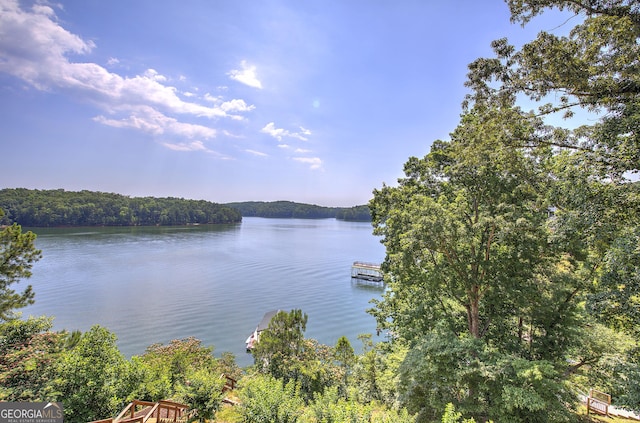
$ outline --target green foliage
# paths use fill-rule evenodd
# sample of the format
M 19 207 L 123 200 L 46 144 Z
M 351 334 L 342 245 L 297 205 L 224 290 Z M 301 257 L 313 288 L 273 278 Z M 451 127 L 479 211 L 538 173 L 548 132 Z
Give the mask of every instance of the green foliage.
M 405 408 L 401 411 L 387 408 L 376 403 L 364 403 L 342 397 L 339 393 L 337 387 L 328 388 L 323 394 L 316 394 L 299 421 L 302 423 L 362 423 L 368 422 L 391 423 L 408 423 L 414 421 L 413 417 L 409 415 Z
M 356 362 L 356 358 L 355 353 L 348 339 L 344 335 L 338 339 L 338 340 L 334 349 L 333 354 L 340 373 L 338 377 L 340 380 L 340 390 L 343 396 L 346 397 L 349 384 L 349 379 L 353 371 L 353 367 Z
M 152 197 L 136 198 L 116 194 L 86 191 L 74 192 L 58 190 L 1 189 L 0 194 L 0 208 L 5 208 L 9 222 L 17 222 L 25 226 L 38 227 L 73 226 L 120 226 L 143 225 L 176 225 L 225 223 L 237 223 L 241 221 L 241 214 L 232 208 L 203 200 L 190 200 L 174 198 L 156 198 Z
M 220 362 L 213 357 L 211 348 L 202 346 L 200 341 L 193 338 L 172 341 L 169 345 L 155 344 L 149 347 L 143 356 L 135 356 L 128 362 L 119 351 L 115 343 L 115 335 L 104 328 L 96 326 L 86 333 L 51 332 L 52 318 L 41 317 L 25 320 L 14 319 L 0 324 L 0 401 L 45 401 L 58 400 L 63 402 L 66 420 L 72 422 L 83 422 L 115 416 L 126 403 L 134 399 L 157 401 L 164 399 L 175 399 L 189 405 L 196 413 L 195 418 L 201 421 L 211 420 L 221 405 L 225 381 L 223 371 L 230 370 L 238 376 L 238 369 L 232 356 L 227 355 Z
M 424 420 L 435 419 L 450 401 L 464 414 L 479 419 L 494 418 L 498 421 L 545 421 L 553 415 L 553 421 L 567 420 L 567 405 L 572 401 L 565 381 L 579 365 L 568 365 L 569 354 L 581 345 L 582 302 L 591 284 L 576 249 L 557 231 L 558 221 L 549 218 L 552 205 L 547 194 L 554 182 L 547 167 L 549 152 L 547 148 L 531 149 L 521 144 L 522 139 L 535 139 L 539 121 L 514 109 L 484 108 L 477 107 L 465 114 L 451 141 L 434 143 L 430 154 L 422 159 L 410 158 L 405 167 L 405 176 L 397 186 L 375 191 L 371 205 L 375 233 L 382 236 L 387 253 L 383 267 L 389 278 L 389 289 L 373 311 L 380 325 L 390 328 L 400 341 L 408 344 L 410 349 L 401 368 L 401 401 Z M 375 380 L 373 372 L 365 381 Z
M 459 412 L 457 412 L 453 403 L 448 403 L 445 408 L 445 413 L 443 414 L 441 422 L 444 423 L 461 423 L 462 414 Z M 462 423 L 475 423 L 475 419 L 471 418 L 462 420 Z
M 156 401 L 173 397 L 179 392 L 183 392 L 185 387 L 188 386 L 192 375 L 202 376 L 201 372 L 207 372 L 215 376 L 216 382 L 224 370 L 219 367 L 217 360 L 213 357 L 213 348 L 203 346 L 200 340 L 192 337 L 180 340 L 172 340 L 168 345 L 154 344 L 148 347 L 145 353 L 141 356 L 131 358 L 132 367 L 131 384 L 133 388 L 129 399 L 142 398 L 152 401 Z M 232 358 L 227 358 L 229 365 L 233 365 Z
M 189 372 L 187 382 L 179 387 L 177 394 L 181 402 L 189 405 L 191 410 L 195 410 L 196 414 L 194 418 L 203 423 L 214 418 L 215 414 L 220 407 L 222 399 L 222 388 L 224 387 L 225 379 L 211 370 L 206 368 L 201 368 L 196 370 Z
M 297 422 L 303 410 L 304 402 L 300 396 L 298 386 L 292 381 L 286 383 L 282 380 L 276 379 L 268 375 L 261 375 L 243 379 L 243 384 L 240 394 L 242 421 L 245 423 L 292 423 Z
M 225 375 L 230 377 L 235 380 L 239 380 L 243 375 L 243 371 L 236 362 L 235 355 L 230 352 L 223 352 L 220 357 L 216 361 L 216 363 L 221 372 Z
M 450 402 L 464 414 L 482 421 L 487 420 L 521 422 L 571 421 L 570 410 L 564 405 L 571 401 L 572 395 L 566 388 L 554 364 L 544 360 L 528 360 L 512 355 L 499 352 L 468 336 L 456 337 L 446 333 L 433 333 L 425 337 L 418 345 L 410 350 L 400 370 L 401 376 L 400 386 L 401 397 L 411 412 L 419 413 L 418 421 L 433 421 Z
M 371 214 L 369 209 L 367 205 L 360 206 L 356 206 L 349 208 L 339 208 L 336 214 L 336 218 L 338 219 L 350 221 L 371 221 Z
M 448 403 L 453 403 L 467 414 L 471 411 L 478 416 L 486 412 L 478 403 L 480 397 L 479 386 L 489 374 L 486 364 L 479 356 L 479 342 L 467 336 L 460 339 L 454 336 L 434 333 L 427 336 L 408 352 L 405 360 L 400 367 L 400 382 L 399 387 L 402 403 L 408 408 L 410 412 L 418 414 L 418 421 L 431 421 L 435 420 Z
M 523 151 L 498 147 L 509 139 L 509 132 L 530 137 L 535 129 L 524 116 L 514 111 L 478 111 L 464 115 L 463 121 L 453 134 L 451 142 L 435 142 L 429 155 L 422 159 L 412 158 L 405 164 L 405 178 L 399 180 L 399 187 L 386 186 L 375 192 L 371 205 L 375 235 L 381 235 L 388 254 L 382 267 L 391 277 L 388 284 L 391 288 L 375 313 L 380 326 L 389 326 L 397 334 L 408 340 L 428 330 L 438 321 L 446 320 L 454 332 L 466 331 L 479 339 L 495 327 L 510 321 L 536 298 L 534 277 L 557 252 L 549 248 L 547 228 L 548 206 L 538 191 L 545 181 L 537 160 Z
M 110 416 L 115 416 L 125 404 L 129 368 L 128 363 L 117 348 L 115 335 L 104 328 L 99 326 L 94 326 L 89 331 L 84 333 L 76 347 L 63 353 L 57 371 L 56 387 L 59 394 L 59 400 L 63 402 L 66 422 L 77 423 L 103 419 Z
M 172 397 L 175 392 L 175 388 L 172 382 L 171 372 L 168 368 L 164 368 L 162 363 L 151 362 L 140 356 L 132 356 L 130 363 L 131 363 L 128 381 L 129 389 L 128 400 L 141 399 L 149 401 L 158 401 Z
M 346 368 L 337 366 L 335 352 L 331 347 L 320 344 L 316 340 L 303 338 L 308 316 L 300 310 L 292 310 L 288 313 L 281 311 L 272 318 L 267 329 L 261 333 L 259 341 L 252 351 L 256 369 L 260 372 L 268 374 L 285 382 L 296 381 L 300 393 L 306 400 L 310 400 L 315 393 L 322 392 L 326 388 L 344 381 Z M 348 346 L 342 342 L 341 359 L 348 359 Z
M 34 243 L 36 235 L 30 231 L 23 233 L 20 225 L 14 224 L 0 230 L 0 321 L 15 318 L 14 310 L 33 304 L 35 295 L 30 284 L 21 294 L 10 288 L 11 285 L 31 276 L 31 269 L 34 263 L 41 258 L 41 251 L 35 248 Z M 0 210 L 0 219 L 3 215 L 2 208 Z
M 616 404 L 632 409 L 637 410 L 640 404 L 640 383 L 637 382 L 640 380 L 640 352 L 637 348 L 630 354 L 628 359 L 621 363 L 617 369 L 620 376 L 619 382 L 620 380 L 622 386 L 616 399 Z
M 261 333 L 259 341 L 252 352 L 256 366 L 264 372 L 271 374 L 274 378 L 282 378 L 286 381 L 297 378 L 297 366 L 292 366 L 293 362 L 299 360 L 304 348 L 304 333 L 308 316 L 298 309 L 289 312 L 279 311 L 271 320 L 267 329 Z
M 588 304 L 592 312 L 611 327 L 621 330 L 637 338 L 640 338 L 640 298 L 638 294 L 640 290 L 640 226 L 636 228 L 622 232 L 618 238 L 614 240 L 610 248 L 605 255 L 600 278 L 598 282 L 597 291 L 590 296 Z
M 370 213 L 366 205 L 355 206 L 350 208 L 346 208 L 326 207 L 314 205 L 298 203 L 287 201 L 261 202 L 250 201 L 252 202 L 239 202 L 224 204 L 241 212 L 242 216 L 249 217 L 282 218 L 306 218 L 310 219 L 331 218 L 350 221 L 371 221 Z
M 354 383 L 357 388 L 357 397 L 360 402 L 367 403 L 373 401 L 379 401 L 383 400 L 380 385 L 380 375 L 384 366 L 382 354 L 380 350 L 376 348 L 371 339 L 371 334 L 363 334 L 358 337 L 363 343 L 363 353 L 358 358 L 357 363 L 354 369 Z
M 465 107 L 513 107 L 518 97 L 524 95 L 539 103 L 538 115 L 545 116 L 560 112 L 570 118 L 577 107 L 599 112 L 599 117 L 591 123 L 571 130 L 552 126 L 540 126 L 536 137 L 526 138 L 526 145 L 537 149 L 551 147 L 548 164 L 554 182 L 546 194 L 554 207 L 553 240 L 565 249 L 575 283 L 570 291 L 577 297 L 587 296 L 587 308 L 593 317 L 618 331 L 624 331 L 638 339 L 639 329 L 637 292 L 638 278 L 638 220 L 640 208 L 640 184 L 630 176 L 640 172 L 640 81 L 638 70 L 640 51 L 640 12 L 635 1 L 618 1 L 508 0 L 513 20 L 525 24 L 548 8 L 565 9 L 582 16 L 566 37 L 542 32 L 518 51 L 504 39 L 493 42 L 495 57 L 478 59 L 471 65 L 467 84 L 472 90 Z M 618 369 L 623 372 L 614 371 L 619 380 L 629 381 L 623 392 L 639 392 L 640 388 L 626 375 L 636 373 L 634 355 L 619 354 L 601 356 L 606 366 L 596 360 L 589 365 L 596 369 Z M 623 394 L 625 405 L 640 408 L 640 401 L 629 401 L 631 397 Z M 595 371 L 587 383 L 600 384 L 601 372 Z M 556 338 L 555 344 L 562 343 L 561 338 Z
M 640 51 L 637 40 L 640 29 L 637 7 L 632 7 L 628 1 L 609 2 L 600 0 L 585 2 L 557 0 L 508 0 L 513 20 L 525 23 L 548 7 L 565 8 L 586 17 L 566 36 L 557 36 L 544 31 L 539 33 L 536 39 L 524 45 L 518 52 L 504 40 L 494 41 L 495 59 L 479 59 L 471 64 L 468 85 L 473 88 L 472 100 L 477 102 L 496 101 L 512 102 L 516 94 L 523 93 L 535 100 L 556 99 L 556 103 L 542 105 L 541 111 L 569 110 L 573 106 L 590 107 L 616 107 L 634 100 L 640 93 L 637 70 L 637 61 Z M 497 87 L 491 81 L 500 81 Z
M 67 337 L 65 333 L 51 332 L 52 319 L 44 317 L 35 318 L 31 317 L 26 321 L 15 319 L 0 324 L 0 400 L 7 401 L 29 402 L 36 401 L 48 401 L 56 395 L 52 382 L 55 377 L 55 370 L 60 351 L 64 348 Z
M 329 346 L 323 345 L 312 339 L 305 339 L 303 343 L 303 349 L 301 354 L 291 361 L 291 371 L 300 387 L 300 393 L 306 401 L 310 400 L 315 393 L 323 392 L 326 388 L 340 383 L 341 372 L 334 360 L 334 350 Z
M 241 212 L 242 216 L 249 217 L 282 218 L 328 218 L 335 217 L 337 209 L 313 205 L 297 203 L 289 201 L 259 202 L 252 202 L 227 203 L 226 205 Z

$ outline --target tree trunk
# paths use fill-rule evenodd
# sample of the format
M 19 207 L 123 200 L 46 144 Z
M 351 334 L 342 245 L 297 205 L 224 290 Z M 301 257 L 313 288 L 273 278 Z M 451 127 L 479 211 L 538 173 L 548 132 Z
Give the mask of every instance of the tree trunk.
M 474 285 L 469 293 L 469 304 L 467 308 L 468 320 L 469 333 L 475 338 L 480 338 L 480 321 L 479 304 L 480 300 L 479 293 L 479 285 Z

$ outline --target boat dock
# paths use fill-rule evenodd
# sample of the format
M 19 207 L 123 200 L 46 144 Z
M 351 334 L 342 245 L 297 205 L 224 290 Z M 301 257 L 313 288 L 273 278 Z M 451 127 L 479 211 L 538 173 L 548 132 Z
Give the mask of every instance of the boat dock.
M 352 279 L 356 279 L 369 281 L 376 282 L 383 282 L 383 277 L 381 269 L 379 264 L 364 262 L 357 261 L 352 264 L 351 275 Z

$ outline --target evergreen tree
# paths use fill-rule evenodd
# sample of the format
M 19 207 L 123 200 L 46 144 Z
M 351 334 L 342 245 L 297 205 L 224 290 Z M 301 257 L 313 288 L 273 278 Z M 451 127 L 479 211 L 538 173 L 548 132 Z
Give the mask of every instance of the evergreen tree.
M 10 288 L 10 286 L 31 275 L 31 269 L 34 263 L 41 258 L 41 251 L 35 248 L 36 235 L 30 231 L 23 233 L 20 225 L 15 223 L 0 230 L 0 322 L 15 318 L 15 310 L 33 304 L 35 295 L 30 284 L 20 293 Z M 0 218 L 4 217 L 4 213 L 0 208 Z

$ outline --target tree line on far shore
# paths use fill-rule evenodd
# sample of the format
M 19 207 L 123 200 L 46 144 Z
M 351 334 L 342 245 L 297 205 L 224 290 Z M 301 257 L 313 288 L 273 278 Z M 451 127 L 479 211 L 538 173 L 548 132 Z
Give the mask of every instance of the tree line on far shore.
M 192 200 L 177 198 L 131 197 L 118 194 L 88 191 L 71 192 L 62 189 L 54 190 L 34 190 L 19 188 L 0 190 L 0 206 L 6 213 L 0 224 L 18 223 L 23 226 L 36 227 L 79 226 L 136 226 L 210 224 L 229 224 L 241 222 L 242 216 L 237 210 L 220 204 L 202 200 Z
M 280 201 L 266 202 L 251 201 L 245 202 L 226 203 L 226 205 L 240 211 L 243 217 L 287 218 L 309 218 L 313 219 L 324 218 L 335 218 L 340 220 L 359 221 L 371 221 L 371 214 L 367 205 L 360 205 L 348 208 L 340 207 L 327 207 L 309 204 L 299 203 L 288 201 Z
M 348 208 L 324 207 L 287 201 L 265 202 L 243 202 L 222 204 L 201 200 L 194 200 L 179 198 L 133 197 L 112 193 L 97 192 L 85 190 L 77 192 L 62 189 L 50 190 L 37 190 L 21 188 L 0 190 L 0 206 L 6 213 L 0 225 L 16 223 L 29 227 L 92 226 L 158 226 L 208 224 L 231 224 L 241 222 L 243 217 L 292 218 L 332 218 L 355 221 L 371 221 L 368 206 L 364 205 Z

